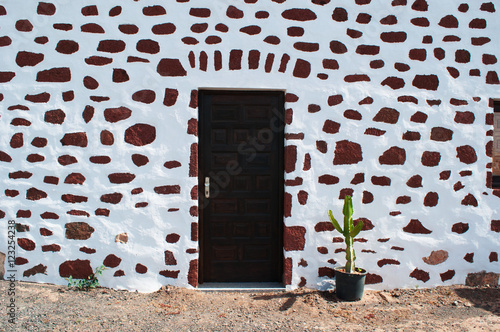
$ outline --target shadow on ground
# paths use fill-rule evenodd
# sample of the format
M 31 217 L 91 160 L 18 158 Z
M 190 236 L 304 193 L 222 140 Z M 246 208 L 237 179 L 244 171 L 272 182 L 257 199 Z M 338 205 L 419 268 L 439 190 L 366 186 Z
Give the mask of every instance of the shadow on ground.
M 489 311 L 498 316 L 500 316 L 500 288 L 492 288 L 489 287 L 485 288 L 460 288 L 455 290 L 455 293 L 459 296 L 467 300 L 476 307 Z

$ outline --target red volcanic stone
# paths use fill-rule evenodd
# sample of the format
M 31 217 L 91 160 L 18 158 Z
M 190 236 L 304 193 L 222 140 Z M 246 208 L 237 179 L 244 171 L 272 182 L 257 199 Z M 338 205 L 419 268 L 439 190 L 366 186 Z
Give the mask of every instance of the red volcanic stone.
M 404 227 L 403 230 L 404 231 L 408 233 L 417 234 L 429 234 L 433 232 L 424 227 L 419 220 L 415 219 L 412 219 L 407 226 Z
M 354 74 L 352 75 L 348 75 L 344 77 L 344 81 L 350 83 L 359 82 L 366 81 L 364 82 L 369 82 L 370 80 L 369 76 L 368 76 L 365 74 Z
M 86 6 L 81 9 L 81 12 L 83 16 L 97 16 L 98 14 L 98 10 L 96 5 L 88 5 L 90 6 Z
M 47 193 L 41 190 L 35 189 L 37 188 L 31 187 L 33 188 L 28 189 L 26 193 L 26 199 L 31 200 L 33 201 L 42 199 L 47 197 Z
M 15 264 L 18 265 L 23 265 L 28 263 L 29 262 L 26 258 L 20 257 L 16 257 L 15 260 Z
M 334 227 L 332 223 L 330 222 L 320 222 L 315 225 L 315 230 L 316 232 L 333 231 L 334 229 Z
M 449 129 L 441 127 L 435 127 L 431 129 L 431 133 L 430 138 L 431 140 L 443 142 L 452 140 L 453 135 L 453 131 Z
M 22 147 L 24 143 L 23 137 L 23 133 L 17 133 L 13 135 L 10 141 L 10 146 L 14 149 Z
M 19 195 L 19 191 L 15 190 L 11 190 L 7 189 L 5 191 L 5 196 L 10 197 L 15 197 Z
M 444 59 L 445 55 L 445 51 L 441 48 L 435 48 L 433 52 L 434 52 L 434 55 L 436 59 L 440 60 Z
M 430 24 L 429 20 L 427 18 L 423 17 L 418 17 L 410 20 L 411 23 L 416 26 L 423 27 L 428 27 Z
M 23 32 L 29 32 L 33 30 L 33 26 L 29 20 L 25 19 L 20 19 L 22 20 L 18 20 L 15 25 L 16 29 L 17 30 Z
M 171 194 L 180 194 L 181 190 L 180 186 L 178 185 L 166 185 L 164 186 L 159 186 L 154 188 L 155 193 L 160 194 L 166 195 Z
M 329 106 L 334 106 L 340 104 L 343 100 L 343 96 L 340 94 L 336 95 L 333 95 L 328 97 L 328 101 L 327 101 Z
M 258 19 L 264 19 L 269 17 L 271 15 L 266 11 L 259 11 L 255 13 L 255 17 Z M 258 0 L 254 0 L 255 3 Z
M 420 123 L 425 123 L 428 117 L 428 115 L 422 112 L 419 111 L 417 112 L 411 116 L 410 120 L 413 122 Z
M 166 250 L 164 253 L 164 257 L 165 265 L 177 265 L 177 262 L 174 255 L 172 251 Z
M 356 53 L 363 55 L 375 55 L 379 54 L 380 48 L 379 46 L 375 45 L 359 45 L 356 49 Z
M 144 53 L 152 54 L 156 54 L 160 52 L 160 48 L 159 43 L 155 41 L 150 39 L 142 39 L 137 42 L 136 47 L 137 51 Z
M 495 12 L 495 7 L 493 3 L 491 2 L 487 2 L 489 3 L 485 3 L 481 4 L 480 10 L 483 11 L 489 12 L 491 13 Z
M 396 203 L 397 204 L 407 204 L 411 202 L 411 197 L 409 196 L 401 196 L 397 198 Z
M 244 17 L 244 15 L 243 11 L 240 10 L 234 6 L 230 5 L 227 10 L 226 13 L 227 17 L 234 19 L 240 19 Z
M 131 144 L 135 146 L 143 146 L 151 143 L 155 140 L 156 136 L 156 127 L 146 124 L 138 123 L 128 128 L 125 132 L 125 142 Z
M 29 154 L 26 159 L 27 161 L 32 163 L 44 161 L 45 159 L 45 157 L 41 155 L 37 154 Z
M 110 213 L 111 212 L 107 209 L 101 208 L 99 208 L 95 210 L 95 215 L 98 216 L 104 216 L 108 217 Z
M 318 277 L 323 277 L 334 278 L 335 274 L 335 270 L 329 267 L 322 267 L 318 268 Z
M 80 210 L 69 210 L 71 211 L 67 211 L 68 216 L 69 215 L 80 216 L 90 217 L 90 214 L 88 212 Z
M 129 118 L 131 116 L 132 112 L 129 108 L 125 107 L 121 106 L 123 107 L 105 109 L 104 114 L 106 121 L 113 123 Z
M 462 50 L 457 50 L 455 53 L 455 62 L 460 63 L 466 63 L 470 62 L 471 55 L 470 55 L 469 51 L 461 49 Z
M 331 185 L 339 183 L 339 178 L 335 176 L 326 174 L 324 175 L 319 176 L 318 181 L 318 183 L 326 184 L 327 185 Z
M 11 38 L 7 36 L 4 36 L 0 37 L 0 47 L 2 47 L 10 45 L 12 42 Z
M 404 165 L 404 164 L 406 160 L 406 154 L 405 149 L 394 146 L 384 152 L 379 158 L 379 163 L 382 165 Z
M 36 81 L 39 82 L 69 82 L 71 79 L 71 72 L 69 68 L 65 67 L 60 67 L 62 68 L 54 68 L 38 72 L 37 74 Z
M 63 54 L 72 54 L 78 51 L 79 49 L 79 44 L 76 42 L 72 40 L 60 40 L 57 45 L 56 47 L 56 51 Z
M 393 259 L 382 259 L 378 261 L 377 264 L 379 267 L 383 267 L 385 265 L 398 265 L 402 264 L 398 261 Z
M 163 103 L 166 106 L 171 106 L 175 105 L 179 93 L 178 92 L 178 91 L 179 90 L 166 88 L 165 91 L 165 95 Z
M 49 252 L 47 251 L 54 252 L 58 252 L 62 249 L 61 248 L 59 245 L 55 244 L 52 244 L 48 245 L 43 245 L 42 248 L 42 252 Z
M 304 250 L 306 229 L 301 226 L 293 226 L 291 227 L 285 227 L 284 238 L 284 251 L 300 251 Z
M 380 38 L 383 42 L 390 43 L 401 43 L 406 41 L 407 37 L 407 33 L 403 31 L 392 31 L 390 32 L 384 32 L 380 34 Z
M 63 138 L 60 141 L 64 147 L 68 145 L 70 146 L 87 147 L 88 143 L 87 137 L 85 132 L 79 132 L 75 133 L 69 133 L 65 134 Z
M 282 17 L 289 20 L 302 21 L 302 22 L 307 21 L 314 20 L 317 18 L 316 14 L 312 11 L 308 9 L 304 9 L 294 8 L 293 9 L 289 9 L 282 12 Z
M 318 247 L 317 250 L 320 254 L 328 254 L 328 249 L 325 247 Z
M 390 186 L 391 184 L 391 179 L 385 176 L 379 176 L 381 177 L 376 176 L 372 176 L 371 179 L 372 184 L 382 186 Z
M 129 183 L 134 180 L 136 176 L 134 174 L 126 173 L 113 173 L 108 175 L 108 178 L 111 183 L 120 184 L 125 183 Z
M 33 241 L 27 238 L 18 238 L 17 240 L 18 246 L 27 251 L 32 251 L 35 249 L 36 245 Z
M 118 277 L 125 276 L 125 274 L 123 270 L 117 270 L 113 275 L 114 277 Z
M 131 194 L 134 195 L 135 195 L 139 194 L 143 192 L 143 189 L 141 188 L 136 188 L 132 190 L 131 189 Z
M 69 184 L 77 184 L 81 185 L 85 182 L 86 178 L 80 173 L 70 173 L 65 179 L 64 183 Z
M 300 51 L 309 52 L 314 52 L 319 50 L 319 45 L 318 43 L 302 42 L 297 42 L 292 46 L 296 49 Z
M 434 192 L 430 192 L 428 193 L 427 193 L 424 199 L 424 203 L 423 201 L 424 206 L 431 207 L 437 206 L 439 198 L 438 193 Z
M 415 75 L 415 77 L 413 80 L 412 85 L 420 89 L 432 90 L 436 91 L 439 85 L 439 80 L 437 76 L 433 74 L 430 75 Z
M 322 61 L 323 67 L 323 68 L 332 70 L 336 70 L 339 69 L 339 65 L 337 61 L 333 59 L 325 59 Z
M 459 23 L 456 17 L 452 15 L 448 15 L 446 16 L 442 17 L 438 24 L 440 26 L 446 28 L 458 28 L 459 24 Z
M 396 110 L 392 108 L 384 107 L 385 108 L 381 108 L 379 112 L 377 113 L 373 119 L 373 121 L 378 122 L 382 122 L 390 124 L 396 124 L 399 118 L 399 112 Z
M 332 17 L 333 20 L 339 22 L 344 22 L 348 20 L 348 15 L 347 11 L 343 8 L 339 7 L 336 7 L 333 12 Z
M 347 32 L 347 35 L 354 39 L 359 38 L 364 34 L 360 31 L 352 29 L 347 29 L 346 34 Z
M 438 152 L 424 151 L 422 155 L 421 160 L 422 165 L 429 167 L 433 167 L 439 165 L 440 159 L 441 161 L 441 156 L 440 152 Z
M 92 106 L 88 105 L 87 105 L 82 113 L 82 117 L 86 123 L 90 122 L 93 117 L 95 109 Z
M 127 72 L 123 69 L 118 68 L 114 68 L 113 71 L 112 77 L 112 81 L 115 83 L 121 83 L 129 81 L 129 77 Z
M 110 53 L 118 53 L 124 51 L 126 46 L 125 42 L 121 40 L 103 40 L 99 42 L 99 44 L 97 50 L 98 51 Z
M 50 99 L 50 94 L 45 92 L 43 93 L 38 94 L 34 95 L 29 95 L 28 93 L 25 97 L 25 100 L 35 103 L 47 103 Z
M 334 121 L 330 120 L 325 120 L 325 122 L 322 129 L 325 132 L 330 134 L 334 134 L 339 132 L 340 124 Z
M 166 23 L 162 24 L 158 24 L 153 26 L 152 28 L 152 32 L 157 35 L 166 35 L 174 33 L 176 31 L 176 27 L 174 24 L 170 23 Z
M 477 156 L 474 148 L 468 145 L 464 145 L 456 148 L 457 154 L 457 158 L 463 163 L 468 164 L 472 164 L 476 162 L 477 160 Z
M 140 154 L 133 154 L 132 156 L 132 160 L 135 165 L 139 167 L 142 166 L 146 165 L 149 161 L 148 157 Z
M 147 273 L 148 270 L 147 267 L 139 263 L 137 265 L 136 263 L 135 271 L 140 274 L 144 274 Z
M 192 16 L 203 18 L 205 18 L 210 17 L 211 13 L 210 9 L 206 8 L 191 8 L 189 14 Z
M 487 75 L 486 76 L 486 83 L 489 84 L 500 84 L 499 78 L 497 73 L 495 72 L 497 71 L 488 71 Z
M 166 242 L 171 243 L 177 243 L 179 241 L 180 237 L 181 236 L 175 233 L 171 233 L 166 236 Z
M 199 43 L 199 42 L 196 38 L 192 37 L 185 37 L 183 38 L 182 39 L 183 43 L 187 45 L 195 45 Z
M 21 51 L 17 53 L 16 60 L 15 59 L 16 63 L 19 67 L 31 66 L 35 66 L 44 60 L 44 54 L 42 53 L 36 53 L 24 51 Z
M 107 130 L 103 130 L 100 134 L 100 138 L 101 144 L 109 146 L 114 144 L 114 138 L 113 134 L 109 131 Z
M 362 183 L 366 180 L 365 179 L 364 173 L 356 173 L 350 183 L 354 185 L 361 183 Z
M 99 25 L 95 23 L 89 23 L 81 26 L 80 28 L 82 32 L 91 33 L 101 33 L 99 34 L 105 33 L 104 29 Z
M 451 231 L 459 234 L 462 234 L 468 231 L 469 227 L 469 225 L 468 223 L 464 223 L 460 222 L 461 223 L 455 223 L 452 227 Z
M 347 52 L 348 51 L 347 48 L 342 42 L 334 40 L 330 42 L 330 51 L 331 49 L 332 53 L 339 54 L 343 54 Z
M 155 6 L 150 6 L 144 7 L 142 11 L 145 16 L 159 16 L 164 15 L 166 14 L 166 10 L 162 6 L 158 5 L 153 5 Z
M 159 274 L 165 277 L 170 278 L 177 279 L 180 272 L 179 270 L 175 271 L 167 270 L 163 270 L 159 272 Z
M 425 44 L 432 44 L 433 40 L 432 36 L 427 35 L 422 38 L 422 43 Z
M 465 186 L 459 181 L 456 183 L 455 183 L 453 187 L 454 191 L 458 191 L 464 188 Z
M 194 287 L 197 287 L 198 283 L 198 274 L 199 268 L 198 259 L 192 259 L 189 264 L 189 268 L 187 278 L 189 284 Z
M 426 0 L 415 0 L 411 8 L 416 11 L 427 11 L 428 9 L 428 5 Z
M 101 66 L 106 65 L 112 62 L 113 60 L 113 59 L 106 57 L 94 56 L 90 56 L 92 57 L 85 58 L 85 62 L 89 65 Z
M 0 151 L 0 161 L 5 162 L 11 162 L 12 160 L 12 158 L 6 153 L 2 151 Z
M 444 281 L 452 279 L 455 275 L 455 270 L 449 270 L 445 272 L 440 274 L 441 279 L 444 283 Z
M 317 150 L 321 152 L 322 153 L 326 153 L 328 149 L 328 145 L 326 141 L 321 140 L 317 140 L 319 141 L 316 141 L 316 146 Z
M 52 184 L 54 185 L 58 185 L 59 181 L 59 178 L 58 177 L 50 176 L 45 176 L 44 179 L 44 183 Z
M 448 71 L 451 77 L 456 78 L 460 76 L 460 73 L 456 68 L 452 67 L 446 67 L 446 68 Z
M 287 145 L 289 146 L 285 146 L 285 154 L 284 152 L 285 158 L 285 172 L 288 173 L 295 171 L 297 158 L 297 146 L 291 145 Z
M 306 153 L 304 157 L 303 170 L 306 171 L 311 169 L 311 157 L 309 153 Z
M 308 112 L 311 113 L 316 113 L 320 111 L 321 109 L 322 108 L 318 105 L 314 104 L 310 104 L 309 106 L 308 104 Z
M 384 25 L 393 25 L 398 23 L 396 16 L 392 15 L 388 15 L 380 20 L 380 23 Z
M 188 126 L 187 133 L 196 136 L 198 136 L 198 123 L 196 119 L 192 118 L 188 120 Z
M 444 171 L 440 173 L 440 180 L 448 180 L 451 174 L 451 171 Z
M 411 187 L 412 188 L 417 188 L 422 187 L 422 177 L 419 175 L 414 175 L 406 182 L 407 186 Z
M 464 260 L 470 263 L 474 263 L 473 262 L 474 253 L 468 253 L 464 256 Z
M 162 76 L 185 76 L 188 74 L 187 73 L 178 59 L 173 59 L 163 58 L 159 63 L 157 67 L 157 72 Z
M 416 141 L 420 140 L 421 136 L 419 132 L 408 131 L 404 133 L 402 137 L 403 140 L 412 141 Z
M 278 45 L 280 43 L 280 39 L 276 36 L 270 35 L 265 38 L 264 41 L 265 42 L 272 45 Z
M 13 172 L 9 173 L 9 178 L 12 179 L 18 179 L 23 178 L 21 179 L 26 179 L 30 178 L 33 174 L 29 172 L 25 171 L 16 171 L 18 172 Z
M 287 28 L 287 32 L 288 36 L 293 37 L 298 37 L 303 36 L 304 32 L 304 30 L 302 27 L 298 27 L 294 26 L 295 27 L 289 27 Z
M 425 271 L 416 268 L 410 273 L 410 277 L 414 278 L 421 281 L 426 282 L 430 279 L 429 273 Z
M 405 72 L 409 70 L 410 68 L 410 66 L 406 64 L 397 62 L 399 63 L 395 63 L 394 68 L 395 66 L 395 69 L 401 72 Z M 418 104 L 418 102 L 414 102 L 417 104 Z M 399 102 L 399 98 L 398 96 L 398 100 Z M 411 96 L 406 96 L 409 97 Z M 415 99 L 416 101 L 416 98 Z
M 110 254 L 104 259 L 103 264 L 103 265 L 110 268 L 114 268 L 118 266 L 121 263 L 122 259 L 113 254 Z
M 195 33 L 201 33 L 205 32 L 208 28 L 208 24 L 206 23 L 199 23 L 197 24 L 193 24 L 191 27 L 191 31 Z M 239 30 L 243 32 L 242 30 L 246 28 L 243 28 Z M 258 26 L 253 26 L 258 28 L 261 29 Z M 251 34 L 253 33 L 248 33 Z M 260 30 L 259 31 L 260 33 Z
M 168 161 L 164 163 L 164 167 L 168 169 L 172 169 L 174 168 L 181 167 L 181 163 L 177 161 Z
M 409 58 L 413 60 L 424 61 L 426 60 L 427 53 L 425 49 L 411 49 L 409 52 Z
M 339 199 L 342 200 L 344 199 L 346 195 L 352 196 L 354 190 L 351 188 L 344 188 L 340 190 L 339 195 Z
M 345 111 L 343 115 L 345 116 L 343 117 L 353 120 L 358 120 L 358 121 L 362 119 L 362 116 L 358 111 L 349 109 Z
M 77 259 L 72 261 L 70 260 L 66 261 L 59 266 L 59 272 L 60 276 L 66 278 L 71 276 L 75 279 L 86 279 L 93 274 L 93 271 L 89 260 L 81 260 Z
M 260 56 L 260 52 L 256 50 L 251 50 L 249 53 L 248 59 L 249 69 L 258 69 L 259 65 Z
M 384 67 L 385 64 L 383 60 L 374 60 L 370 62 L 370 68 L 374 69 L 378 69 Z
M 482 60 L 483 64 L 487 65 L 491 65 L 497 63 L 497 59 L 495 55 L 489 54 L 483 54 L 482 56 Z
M 307 203 L 308 195 L 308 193 L 306 191 L 300 190 L 297 195 L 299 203 L 299 204 L 304 205 Z
M 64 121 L 66 116 L 65 112 L 60 109 L 56 109 L 58 110 L 53 110 L 45 112 L 44 119 L 45 122 L 55 124 L 62 124 Z
M 390 76 L 392 77 L 388 77 L 381 82 L 382 87 L 383 86 L 387 85 L 388 86 L 394 90 L 402 88 L 405 86 L 405 82 L 404 79 L 398 77 Z
M 198 145 L 197 143 L 193 143 L 190 147 L 190 153 L 189 172 L 189 176 L 192 177 L 197 177 L 198 175 L 198 157 L 197 159 L 198 153 Z
M 53 232 L 50 230 L 46 228 L 41 227 L 39 231 L 41 236 L 49 236 L 53 235 Z
M 139 28 L 135 25 L 133 24 L 122 24 L 118 26 L 119 29 L 122 33 L 131 35 L 139 32 Z
M 60 218 L 59 217 L 57 214 L 50 212 L 45 212 L 40 215 L 42 219 L 52 219 L 56 220 Z M 52 235 L 51 233 L 50 235 Z
M 58 158 L 58 162 L 63 166 L 65 166 L 76 163 L 78 162 L 76 158 L 73 156 L 67 155 L 63 155 L 59 157 Z
M 475 119 L 474 113 L 467 111 L 463 112 L 456 112 L 456 114 L 454 120 L 457 123 L 466 124 L 470 124 L 474 123 Z
M 356 22 L 360 24 L 368 24 L 371 20 L 371 15 L 370 15 L 366 13 L 361 13 L 357 15 Z
M 500 220 L 491 220 L 491 231 L 496 232 L 500 232 Z
M 13 72 L 0 72 L 0 83 L 6 83 L 12 80 L 13 76 L 14 78 L 16 74 Z
M 61 196 L 61 198 L 62 200 L 67 203 L 79 203 L 86 202 L 88 201 L 88 197 L 77 195 L 69 194 L 65 194 Z
M 487 24 L 485 19 L 482 19 L 476 18 L 472 20 L 471 20 L 469 24 L 469 28 L 474 29 L 485 29 Z
M 39 2 L 37 8 L 37 14 L 41 15 L 45 15 L 50 16 L 55 14 L 56 10 L 56 8 L 54 4 L 45 2 Z
M 461 205 L 470 206 L 472 206 L 477 207 L 478 205 L 477 199 L 471 194 L 469 194 L 464 197 L 465 198 L 461 201 Z
M 333 162 L 334 165 L 355 164 L 363 160 L 362 155 L 361 145 L 357 143 L 348 141 L 349 140 L 344 140 L 336 142 L 335 152 L 335 156 Z
M 366 97 L 358 103 L 359 105 L 372 104 L 374 100 L 372 100 L 374 99 L 370 97 Z
M 46 274 L 47 266 L 41 265 L 43 264 L 39 264 L 23 272 L 23 277 L 30 277 L 37 274 Z M 42 251 L 47 251 L 43 249 L 48 246 L 44 246 L 42 247 Z
M 93 78 L 89 76 L 85 76 L 83 80 L 83 82 L 84 86 L 88 89 L 93 90 L 97 89 L 99 87 L 99 83 Z
M 105 194 L 100 197 L 100 201 L 105 202 L 103 203 L 117 204 L 120 202 L 123 197 L 123 194 L 119 193 L 111 193 L 109 194 Z

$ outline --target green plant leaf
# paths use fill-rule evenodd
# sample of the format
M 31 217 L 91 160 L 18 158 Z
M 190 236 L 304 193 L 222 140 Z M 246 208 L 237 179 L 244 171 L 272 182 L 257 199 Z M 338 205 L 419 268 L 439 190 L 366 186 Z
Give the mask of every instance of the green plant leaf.
M 350 236 L 354 238 L 354 237 L 358 235 L 361 230 L 363 226 L 363 221 L 361 220 L 360 219 L 358 223 L 350 233 Z
M 328 211 L 330 212 L 328 212 L 330 220 L 336 230 L 342 234 L 343 232 L 343 231 L 340 226 L 337 220 L 335 219 L 331 210 Z

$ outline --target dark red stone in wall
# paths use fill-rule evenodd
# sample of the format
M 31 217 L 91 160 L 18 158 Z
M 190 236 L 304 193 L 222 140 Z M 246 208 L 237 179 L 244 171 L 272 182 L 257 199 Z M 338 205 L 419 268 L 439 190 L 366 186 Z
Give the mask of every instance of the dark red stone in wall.
M 79 259 L 71 261 L 71 260 L 66 261 L 59 266 L 59 273 L 61 277 L 66 278 L 71 276 L 75 279 L 86 279 L 93 274 L 93 271 L 89 260 L 82 260 Z
M 179 92 L 178 94 L 178 90 L 174 89 L 166 88 L 165 90 L 165 94 L 163 104 L 166 106 L 171 106 L 175 105 Z
M 449 129 L 441 127 L 435 127 L 431 129 L 431 133 L 430 138 L 431 140 L 443 142 L 452 140 L 453 135 L 453 131 Z
M 334 134 L 339 132 L 340 125 L 341 124 L 331 120 L 326 119 L 322 129 L 325 133 Z
M 380 38 L 383 42 L 390 43 L 401 43 L 406 41 L 407 37 L 407 33 L 403 31 L 393 31 L 391 32 L 384 32 L 380 34 Z
M 291 227 L 285 227 L 284 236 L 284 250 L 287 251 L 296 251 L 296 250 L 300 251 L 304 250 L 306 229 L 301 226 L 293 226 Z
M 414 86 L 420 89 L 432 90 L 436 91 L 439 85 L 439 80 L 437 76 L 433 74 L 430 75 L 416 75 L 412 82 L 413 86 Z
M 428 192 L 424 198 L 424 203 L 423 201 L 424 206 L 431 207 L 437 206 L 439 198 L 438 193 L 434 192 Z
M 158 24 L 153 26 L 152 28 L 152 32 L 157 35 L 166 35 L 174 33 L 176 31 L 176 27 L 174 24 L 170 23 L 165 23 L 161 24 Z
M 103 263 L 103 265 L 110 268 L 114 268 L 118 266 L 121 263 L 122 259 L 113 254 L 109 254 L 104 260 Z
M 425 271 L 416 268 L 411 272 L 410 277 L 411 277 L 421 281 L 426 282 L 430 279 L 429 273 Z
M 388 123 L 389 124 L 396 124 L 399 118 L 399 112 L 396 110 L 392 108 L 384 107 L 385 108 L 381 108 L 379 112 L 377 113 L 373 119 L 373 121 L 380 122 Z
M 113 123 L 129 118 L 131 116 L 132 112 L 129 108 L 122 106 L 123 107 L 105 109 L 104 114 L 106 121 Z
M 114 68 L 113 71 L 112 77 L 112 81 L 115 83 L 121 83 L 129 81 L 129 77 L 127 72 L 126 71 L 126 70 L 119 68 Z
M 440 26 L 446 28 L 458 28 L 459 24 L 459 23 L 456 17 L 452 15 L 448 15 L 446 16 L 442 17 L 438 24 Z
M 433 232 L 424 227 L 419 220 L 415 219 L 412 219 L 407 226 L 404 227 L 403 230 L 404 231 L 408 233 L 417 234 L 429 234 Z
M 312 11 L 308 9 L 304 9 L 294 8 L 293 9 L 289 9 L 282 12 L 282 17 L 289 20 L 302 21 L 302 22 L 307 21 L 314 20 L 317 18 L 316 14 Z
M 88 143 L 87 137 L 85 132 L 79 132 L 75 133 L 69 133 L 65 134 L 63 138 L 60 141 L 64 147 L 68 145 L 70 146 L 87 147 Z
M 387 85 L 388 86 L 394 90 L 402 88 L 405 86 L 405 82 L 404 79 L 398 77 L 392 76 L 390 77 L 388 77 L 381 82 L 382 87 L 383 86 Z
M 20 19 L 22 20 L 18 20 L 15 25 L 16 29 L 17 30 L 23 32 L 29 32 L 33 30 L 33 26 L 29 20 L 25 19 Z
M 119 193 L 111 193 L 109 194 L 105 194 L 100 197 L 100 199 L 102 202 L 114 204 L 118 204 L 121 200 L 123 198 L 123 194 Z
M 181 189 L 179 185 L 166 185 L 164 186 L 159 186 L 154 188 L 155 193 L 160 194 L 166 195 L 169 194 L 180 194 L 181 190 Z
M 408 180 L 406 184 L 410 187 L 413 188 L 417 188 L 422 187 L 422 177 L 419 175 L 414 175 Z
M 157 72 L 162 76 L 186 76 L 187 74 L 186 70 L 184 68 L 178 59 L 173 59 L 165 58 L 161 60 L 160 61 L 157 67 Z
M 125 42 L 121 40 L 103 40 L 99 42 L 99 44 L 97 50 L 102 52 L 113 53 L 118 53 L 124 51 L 126 46 Z
M 154 6 L 150 6 L 144 7 L 142 11 L 145 16 L 159 16 L 167 14 L 165 8 L 159 5 L 152 5 Z
M 60 40 L 56 46 L 56 51 L 63 54 L 72 54 L 78 51 L 79 49 L 79 44 L 76 42 L 72 40 Z
M 342 42 L 333 40 L 335 41 L 333 41 L 330 42 L 330 50 L 335 54 L 343 54 L 347 52 L 348 50 L 346 46 Z
M 385 176 L 372 176 L 371 179 L 372 184 L 382 186 L 390 186 L 391 184 L 391 179 Z
M 136 177 L 134 174 L 126 173 L 113 173 L 108 175 L 108 178 L 111 183 L 120 184 L 124 183 L 128 183 L 132 182 L 135 178 Z
M 44 54 L 42 53 L 36 53 L 24 51 L 21 51 L 17 53 L 16 59 L 16 63 L 19 67 L 30 66 L 35 66 L 44 60 Z
M 468 164 L 472 164 L 476 162 L 477 160 L 477 156 L 474 148 L 468 145 L 464 145 L 456 148 L 457 154 L 457 158 L 463 163 Z
M 187 275 L 188 282 L 191 286 L 196 287 L 197 287 L 198 283 L 198 274 L 199 268 L 198 259 L 193 259 L 195 260 L 191 260 L 189 264 L 188 277 Z
M 468 231 L 469 227 L 469 225 L 470 224 L 466 223 L 458 222 L 460 223 L 455 223 L 452 227 L 451 231 L 459 234 L 462 234 Z
M 438 166 L 441 159 L 441 154 L 438 152 L 424 151 L 421 158 L 421 163 L 425 166 L 430 167 Z
M 142 39 L 137 42 L 136 47 L 137 51 L 144 53 L 152 54 L 156 54 L 160 52 L 160 48 L 159 43 L 155 41 L 150 39 Z
M 348 20 L 348 15 L 347 11 L 343 8 L 339 7 L 336 7 L 333 12 L 332 17 L 333 20 L 339 22 L 344 22 Z
M 335 152 L 335 156 L 333 162 L 334 165 L 355 164 L 363 160 L 362 155 L 361 145 L 357 143 L 346 140 L 336 142 Z
M 81 26 L 80 29 L 82 32 L 89 33 L 97 33 L 101 34 L 105 33 L 104 29 L 99 25 L 95 23 L 89 23 Z
M 125 142 L 137 146 L 143 146 L 151 143 L 155 140 L 156 136 L 156 127 L 146 124 L 138 123 L 128 128 L 125 132 Z
M 38 72 L 36 79 L 37 82 L 69 82 L 71 79 L 71 72 L 69 68 L 65 67 L 60 67 L 62 68 L 54 68 Z
M 45 2 L 39 2 L 37 8 L 37 14 L 41 15 L 45 15 L 50 16 L 55 14 L 56 10 L 56 8 L 54 4 Z
M 86 178 L 80 173 L 70 173 L 65 179 L 64 183 L 69 184 L 77 184 L 81 185 L 85 182 Z
M 31 187 L 33 188 L 28 189 L 26 195 L 26 199 L 31 200 L 39 200 L 47 197 L 47 193 L 41 190 L 35 189 L 37 188 Z
M 406 160 L 406 154 L 405 149 L 394 146 L 384 152 L 379 158 L 379 162 L 380 164 L 391 165 L 404 165 L 404 164 Z

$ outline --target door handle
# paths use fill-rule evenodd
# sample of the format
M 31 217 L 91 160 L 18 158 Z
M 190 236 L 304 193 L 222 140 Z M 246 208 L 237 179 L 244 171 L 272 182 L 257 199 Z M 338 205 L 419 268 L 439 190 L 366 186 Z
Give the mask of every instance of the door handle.
M 205 177 L 205 197 L 208 199 L 210 195 L 210 179 L 209 177 Z

